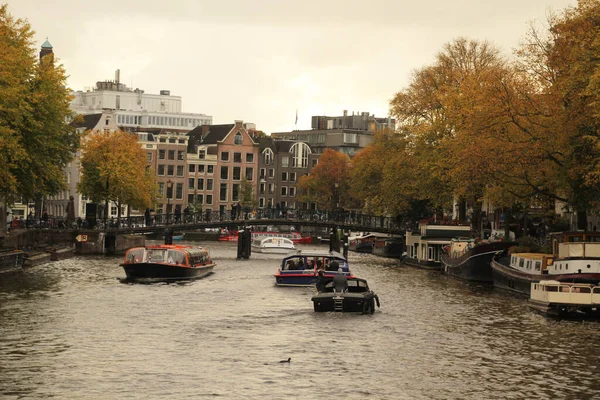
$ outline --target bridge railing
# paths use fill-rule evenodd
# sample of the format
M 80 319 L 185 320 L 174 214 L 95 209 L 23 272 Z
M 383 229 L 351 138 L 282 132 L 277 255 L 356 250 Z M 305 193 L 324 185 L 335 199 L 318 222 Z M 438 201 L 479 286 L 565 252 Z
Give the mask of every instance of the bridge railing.
M 160 227 L 174 225 L 192 225 L 204 223 L 229 223 L 238 221 L 246 223 L 254 220 L 258 225 L 262 221 L 287 221 L 291 224 L 301 222 L 330 223 L 367 228 L 399 229 L 395 219 L 390 217 L 358 213 L 350 211 L 333 210 L 323 211 L 295 209 L 272 209 L 234 209 L 222 211 L 213 211 L 209 210 L 195 213 L 190 212 L 146 215 L 104 219 L 98 217 L 94 222 L 79 218 L 71 221 L 61 217 L 51 217 L 46 220 L 32 219 L 22 223 L 17 227 L 27 229 L 98 229 L 103 230 L 108 229 Z

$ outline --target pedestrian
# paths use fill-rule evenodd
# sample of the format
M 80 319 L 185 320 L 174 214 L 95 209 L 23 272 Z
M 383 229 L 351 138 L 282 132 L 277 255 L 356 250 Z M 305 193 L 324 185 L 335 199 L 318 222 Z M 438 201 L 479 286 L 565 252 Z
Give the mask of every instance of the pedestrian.
M 75 220 L 74 198 L 72 195 L 71 195 L 67 204 L 66 211 L 67 221 L 66 228 L 71 228 Z
M 181 207 L 180 205 L 176 205 L 175 210 L 175 223 L 180 223 L 181 221 Z
M 326 283 L 325 280 L 324 272 L 321 268 L 318 272 L 316 280 L 316 289 L 318 292 L 322 292 L 325 288 Z
M 149 227 L 151 224 L 151 219 L 150 208 L 146 208 L 144 216 L 145 216 L 145 223 L 146 227 Z

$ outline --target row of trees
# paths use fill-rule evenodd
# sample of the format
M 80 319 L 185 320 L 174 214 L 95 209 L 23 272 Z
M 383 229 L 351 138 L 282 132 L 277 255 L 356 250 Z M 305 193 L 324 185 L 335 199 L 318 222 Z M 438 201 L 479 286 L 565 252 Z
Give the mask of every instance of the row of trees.
M 445 45 L 432 64 L 415 71 L 408 87 L 398 92 L 390 102 L 391 113 L 399 123 L 399 131 L 379 133 L 371 145 L 342 167 L 342 158 L 324 154 L 317 169 L 301 183 L 320 203 L 334 196 L 333 186 L 345 189 L 343 197 L 351 203 L 361 202 L 372 211 L 404 216 L 428 203 L 432 208 L 449 210 L 454 198 L 462 199 L 476 206 L 486 197 L 499 207 L 542 206 L 559 200 L 576 210 L 585 229 L 585 213 L 599 211 L 600 179 L 600 3 L 596 0 L 579 0 L 576 6 L 550 17 L 548 30 L 539 30 L 533 25 L 512 59 L 504 58 L 498 49 L 489 43 L 461 38 Z M 329 158 L 336 158 L 330 167 L 322 164 Z

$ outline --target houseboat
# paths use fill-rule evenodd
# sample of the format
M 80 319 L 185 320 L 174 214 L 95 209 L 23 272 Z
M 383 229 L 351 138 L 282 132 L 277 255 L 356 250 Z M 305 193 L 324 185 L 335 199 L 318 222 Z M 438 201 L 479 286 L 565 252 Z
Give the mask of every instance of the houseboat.
M 340 268 L 347 277 L 352 277 L 347 259 L 341 253 L 333 251 L 315 250 L 298 250 L 288 254 L 282 259 L 280 266 L 274 275 L 276 285 L 281 286 L 314 286 L 319 270 L 323 270 L 326 277 L 333 278 Z
M 471 238 L 453 238 L 441 256 L 442 272 L 452 277 L 468 281 L 484 283 L 493 283 L 492 269 L 490 264 L 494 256 L 518 244 L 514 242 L 494 241 L 481 241 Z
M 459 237 L 469 236 L 471 230 L 469 225 L 446 225 L 438 224 L 420 223 L 418 232 L 407 231 L 406 236 L 406 249 L 407 255 L 403 260 L 406 265 L 414 266 L 422 269 L 441 270 L 441 256 L 443 252 L 443 248 L 451 244 L 452 238 Z
M 278 237 L 266 237 L 262 238 L 253 240 L 251 245 L 252 251 L 263 253 L 275 253 L 286 254 L 290 252 L 295 250 L 295 246 L 292 240 L 286 238 Z
M 365 235 L 352 236 L 348 237 L 348 250 L 350 251 L 362 253 L 372 253 L 373 246 L 376 239 L 377 239 L 377 235 L 373 234 L 363 234 Z
M 171 245 L 153 245 L 142 247 L 135 247 L 130 249 L 126 252 L 124 260 L 121 265 L 125 272 L 128 280 L 145 283 L 199 279 L 212 273 L 215 264 L 212 260 L 207 249 L 197 246 Z
M 251 240 L 259 239 L 269 237 L 274 237 L 285 238 L 291 240 L 295 244 L 312 244 L 312 236 L 302 236 L 301 233 L 295 231 L 285 232 L 252 231 L 252 236 Z M 219 237 L 219 241 L 238 241 L 238 231 L 223 231 Z
M 596 319 L 600 318 L 600 286 L 586 283 L 577 283 L 563 282 L 552 280 L 543 280 L 536 283 L 532 283 L 530 297 L 528 304 L 531 309 L 544 315 L 549 317 L 573 319 Z
M 374 241 L 372 253 L 374 255 L 385 257 L 394 258 L 402 258 L 406 253 L 405 239 L 402 237 L 389 237 L 387 238 L 378 238 Z
M 543 280 L 553 280 L 562 282 L 583 283 L 590 283 L 595 284 L 600 282 L 600 232 L 562 232 L 551 234 L 552 254 L 534 253 L 528 253 L 500 254 L 492 260 L 491 265 L 493 276 L 494 286 L 500 289 L 526 296 L 530 296 L 531 284 Z

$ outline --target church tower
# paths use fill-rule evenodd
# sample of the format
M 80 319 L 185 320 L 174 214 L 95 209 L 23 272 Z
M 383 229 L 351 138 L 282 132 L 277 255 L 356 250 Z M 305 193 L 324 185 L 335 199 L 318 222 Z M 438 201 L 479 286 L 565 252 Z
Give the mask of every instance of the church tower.
M 52 45 L 49 42 L 47 38 L 46 37 L 46 41 L 42 44 L 40 53 L 39 54 L 40 60 L 41 62 L 42 58 L 48 55 L 53 59 L 54 54 Z

